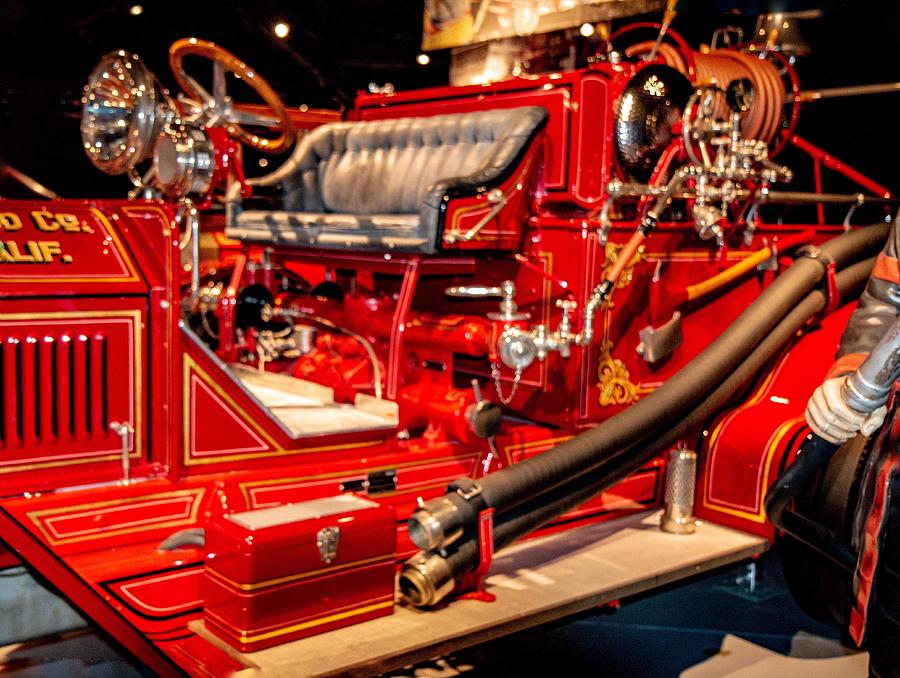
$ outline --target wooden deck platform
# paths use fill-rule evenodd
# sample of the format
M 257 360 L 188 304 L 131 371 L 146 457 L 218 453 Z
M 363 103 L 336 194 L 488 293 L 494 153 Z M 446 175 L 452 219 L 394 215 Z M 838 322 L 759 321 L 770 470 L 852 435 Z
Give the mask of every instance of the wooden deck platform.
M 205 629 L 202 622 L 193 623 L 190 628 L 247 667 L 238 676 L 286 676 L 375 675 L 554 620 L 759 554 L 768 546 L 764 540 L 710 523 L 699 524 L 696 534 L 684 536 L 665 534 L 658 529 L 659 515 L 643 513 L 614 521 L 518 544 L 498 554 L 485 587 L 498 598 L 492 603 L 458 599 L 440 610 L 424 611 L 398 606 L 393 615 L 249 654 L 239 653 Z

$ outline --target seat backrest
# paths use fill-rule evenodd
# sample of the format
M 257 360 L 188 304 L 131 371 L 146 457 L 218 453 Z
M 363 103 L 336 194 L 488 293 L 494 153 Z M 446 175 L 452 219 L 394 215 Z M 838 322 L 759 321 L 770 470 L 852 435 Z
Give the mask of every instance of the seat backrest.
M 521 126 L 514 110 L 493 110 L 419 118 L 403 118 L 374 121 L 333 123 L 315 129 L 302 141 L 294 156 L 296 171 L 284 179 L 284 207 L 289 210 L 312 212 L 337 212 L 353 214 L 415 214 L 419 212 L 430 186 L 441 180 L 475 174 L 488 158 L 498 139 Z

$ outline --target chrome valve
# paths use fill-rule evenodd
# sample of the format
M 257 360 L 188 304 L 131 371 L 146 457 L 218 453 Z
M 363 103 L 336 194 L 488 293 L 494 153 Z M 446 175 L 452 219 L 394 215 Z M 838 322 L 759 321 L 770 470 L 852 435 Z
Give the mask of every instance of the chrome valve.
M 488 286 L 478 285 L 449 287 L 444 292 L 449 296 L 459 298 L 476 298 L 501 297 L 499 311 L 486 314 L 490 320 L 503 321 L 506 325 L 498 341 L 497 352 L 503 364 L 514 370 L 516 375 L 512 394 L 504 398 L 501 394 L 501 403 L 508 404 L 521 378 L 521 373 L 537 359 L 543 361 L 551 351 L 557 351 L 564 358 L 570 357 L 572 345 L 588 345 L 593 334 L 588 333 L 583 337 L 573 331 L 572 318 L 579 304 L 573 299 L 558 299 L 556 305 L 562 312 L 559 326 L 552 332 L 543 323 L 530 327 L 521 327 L 521 321 L 529 319 L 529 314 L 520 312 L 515 299 L 516 289 L 514 282 L 506 279 L 500 286 Z M 494 364 L 492 372 L 499 391 L 499 368 Z M 593 323 L 593 315 L 588 319 L 586 310 L 586 319 Z
M 577 302 L 569 299 L 558 299 L 555 305 L 562 310 L 562 316 L 556 330 L 551 333 L 544 324 L 539 324 L 530 329 L 508 326 L 500 337 L 498 348 L 498 352 L 505 365 L 517 370 L 523 370 L 532 364 L 535 359 L 543 361 L 551 351 L 557 351 L 563 358 L 569 358 L 572 344 L 580 345 L 581 341 L 580 337 L 572 331 L 571 316 L 577 308 Z

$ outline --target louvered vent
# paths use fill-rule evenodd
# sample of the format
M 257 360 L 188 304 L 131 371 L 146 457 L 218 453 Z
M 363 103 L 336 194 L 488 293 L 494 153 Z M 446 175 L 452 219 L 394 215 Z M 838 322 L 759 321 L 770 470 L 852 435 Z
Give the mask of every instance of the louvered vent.
M 0 405 L 0 440 L 6 449 L 30 449 L 56 443 L 81 442 L 107 438 L 109 396 L 107 387 L 109 364 L 107 339 L 101 332 L 89 334 L 32 335 L 23 333 L 18 336 L 4 336 L 0 355 L 0 374 L 2 378 L 2 401 Z

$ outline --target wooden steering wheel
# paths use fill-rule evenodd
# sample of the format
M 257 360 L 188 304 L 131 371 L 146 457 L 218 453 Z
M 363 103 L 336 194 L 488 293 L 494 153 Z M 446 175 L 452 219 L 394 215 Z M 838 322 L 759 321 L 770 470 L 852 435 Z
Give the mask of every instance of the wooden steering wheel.
M 229 52 L 211 42 L 194 38 L 177 40 L 169 49 L 169 64 L 175 78 L 182 91 L 193 101 L 187 102 L 206 116 L 206 124 L 224 128 L 229 134 L 257 150 L 272 153 L 284 151 L 295 142 L 296 132 L 283 101 L 269 84 L 257 71 Z M 273 111 L 275 116 L 264 116 L 237 110 L 226 92 L 225 71 L 230 71 L 253 88 Z M 189 55 L 203 56 L 214 63 L 212 95 L 184 70 L 183 59 Z M 241 124 L 273 127 L 279 132 L 277 137 L 269 139 L 247 131 Z

